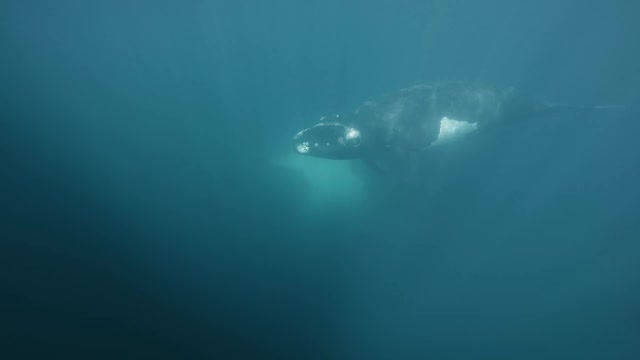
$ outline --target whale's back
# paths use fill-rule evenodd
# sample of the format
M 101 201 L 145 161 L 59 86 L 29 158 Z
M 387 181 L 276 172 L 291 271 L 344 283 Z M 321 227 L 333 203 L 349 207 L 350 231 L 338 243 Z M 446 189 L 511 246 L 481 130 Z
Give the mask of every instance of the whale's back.
M 387 94 L 375 100 L 366 102 L 356 109 L 353 116 L 355 122 L 368 136 L 373 137 L 379 148 L 394 149 L 398 151 L 409 151 L 426 148 L 438 139 L 442 120 L 446 118 L 461 122 L 477 124 L 481 128 L 499 122 L 507 118 L 519 117 L 529 111 L 527 103 L 520 100 L 514 89 L 502 90 L 479 85 L 452 82 L 448 83 L 423 84 L 405 88 L 393 93 Z

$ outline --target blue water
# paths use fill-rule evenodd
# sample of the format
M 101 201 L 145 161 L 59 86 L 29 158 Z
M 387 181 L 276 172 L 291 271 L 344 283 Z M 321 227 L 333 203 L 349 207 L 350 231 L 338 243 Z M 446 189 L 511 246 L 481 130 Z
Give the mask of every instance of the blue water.
M 640 97 L 640 6 L 632 1 L 543 0 L 523 3 L 514 1 L 335 1 L 28 1 L 6 0 L 0 3 L 0 225 L 0 358 L 183 359 L 640 359 L 640 129 L 638 101 Z M 409 181 L 377 175 L 358 162 L 320 160 L 293 155 L 291 136 L 324 115 L 349 112 L 363 101 L 413 84 L 441 80 L 479 81 L 518 88 L 533 98 L 580 105 L 625 105 L 623 110 L 592 114 L 564 114 L 507 126 L 431 156 L 428 173 Z

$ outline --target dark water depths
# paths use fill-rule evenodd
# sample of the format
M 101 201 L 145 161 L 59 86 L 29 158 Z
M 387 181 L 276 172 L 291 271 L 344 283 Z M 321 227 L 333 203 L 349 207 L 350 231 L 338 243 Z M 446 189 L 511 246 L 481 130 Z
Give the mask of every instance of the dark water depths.
M 260 359 L 640 359 L 640 141 L 640 85 L 639 6 L 632 1 L 384 1 L 70 1 L 6 1 L 0 2 L 0 219 L 0 322 L 2 329 L 0 356 L 4 359 L 46 358 L 133 359 L 255 358 Z M 289 138 L 299 129 L 311 125 L 322 115 L 349 111 L 362 101 L 402 87 L 433 80 L 469 80 L 516 87 L 536 98 L 576 104 L 623 104 L 626 110 L 597 114 L 562 115 L 506 127 L 432 156 L 432 174 L 405 186 L 382 178 L 355 163 L 323 161 L 293 156 Z

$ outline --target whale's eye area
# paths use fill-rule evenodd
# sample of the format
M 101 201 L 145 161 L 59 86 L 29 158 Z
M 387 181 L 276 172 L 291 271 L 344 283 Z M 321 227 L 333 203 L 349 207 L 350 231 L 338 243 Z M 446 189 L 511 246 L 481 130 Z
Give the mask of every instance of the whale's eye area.
M 354 128 L 347 128 L 346 131 L 345 139 L 345 143 L 349 146 L 358 147 L 361 143 L 361 136 L 360 131 Z

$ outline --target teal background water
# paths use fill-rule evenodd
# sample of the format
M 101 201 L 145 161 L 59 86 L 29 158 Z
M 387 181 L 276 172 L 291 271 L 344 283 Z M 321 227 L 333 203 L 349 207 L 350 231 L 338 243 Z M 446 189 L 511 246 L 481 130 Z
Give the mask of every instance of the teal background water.
M 1 358 L 6 359 L 42 358 L 141 359 L 242 358 L 317 359 L 640 359 L 640 202 L 639 121 L 640 44 L 639 5 L 632 1 L 285 1 L 4 1 L 0 3 L 0 190 L 2 227 L 0 249 Z M 292 155 L 290 136 L 327 114 L 348 112 L 364 100 L 406 86 L 435 80 L 467 80 L 516 87 L 535 98 L 575 104 L 622 104 L 627 108 L 615 112 L 555 116 L 503 128 L 433 156 L 430 175 L 406 185 L 380 178 L 357 163 L 322 161 Z

